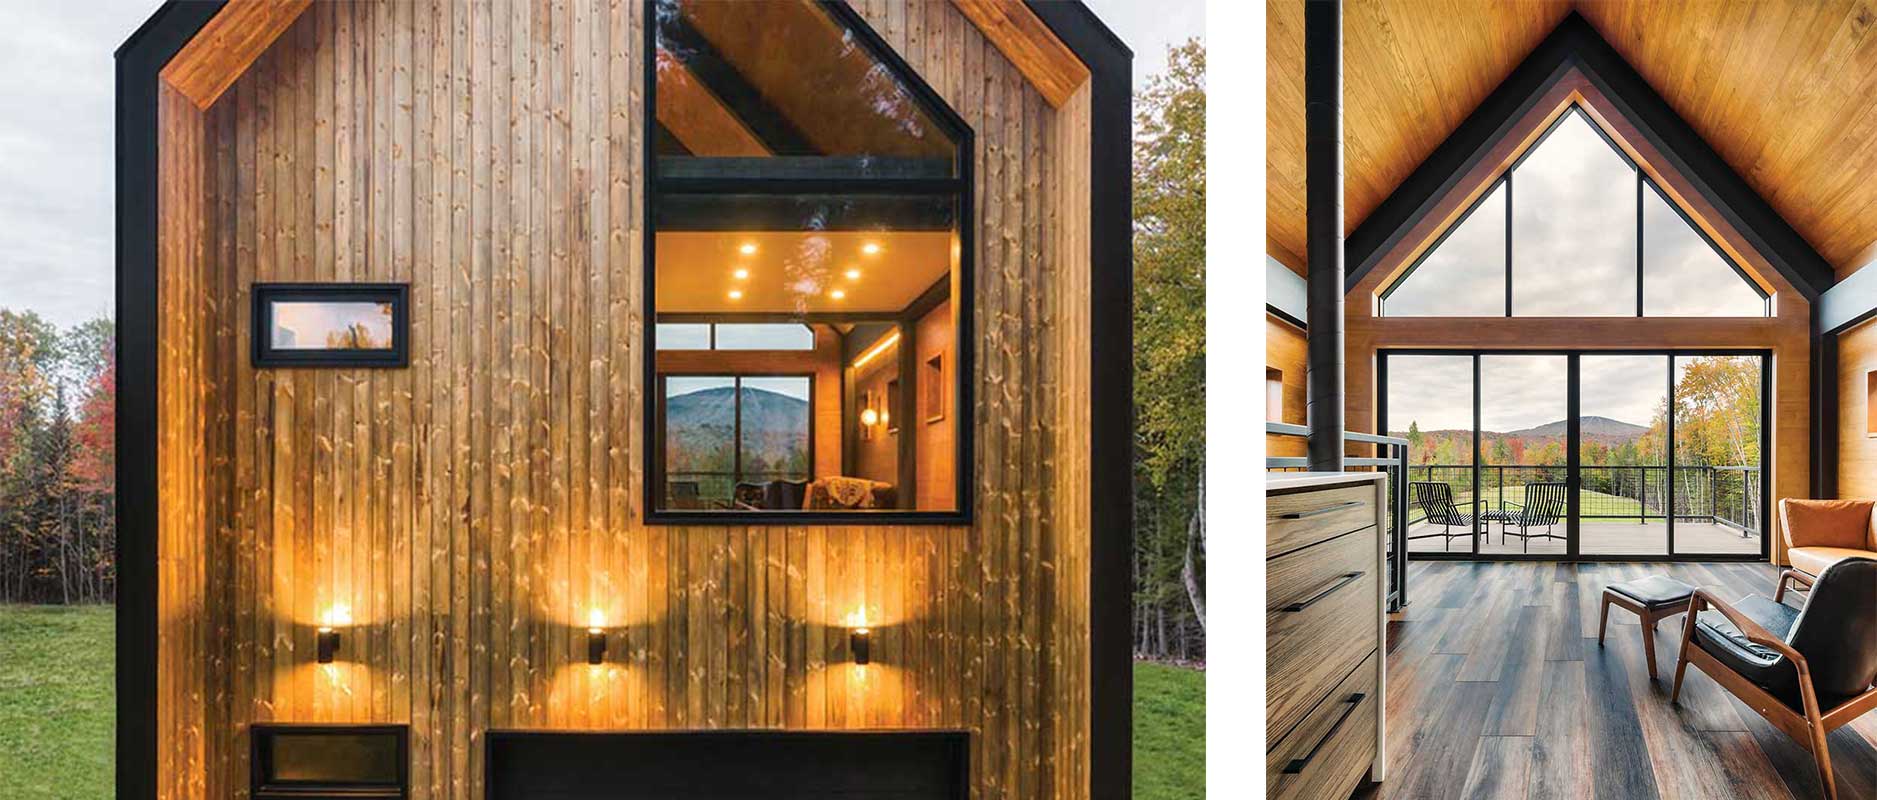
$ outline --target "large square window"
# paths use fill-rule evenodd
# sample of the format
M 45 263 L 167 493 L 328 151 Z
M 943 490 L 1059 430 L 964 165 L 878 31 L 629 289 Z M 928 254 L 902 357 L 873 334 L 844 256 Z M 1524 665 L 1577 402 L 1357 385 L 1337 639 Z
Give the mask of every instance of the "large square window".
M 727 518 L 778 522 L 857 517 L 914 522 L 962 522 L 969 507 L 970 446 L 970 130 L 844 5 L 806 2 L 738 4 L 685 0 L 657 0 L 651 34 L 654 122 L 650 146 L 649 331 L 652 447 L 648 448 L 648 519 L 655 522 Z

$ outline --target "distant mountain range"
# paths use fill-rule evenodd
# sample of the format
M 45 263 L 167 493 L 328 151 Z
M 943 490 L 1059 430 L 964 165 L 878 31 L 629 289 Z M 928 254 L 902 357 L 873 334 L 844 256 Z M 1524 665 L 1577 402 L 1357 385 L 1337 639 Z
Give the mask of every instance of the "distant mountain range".
M 1633 440 L 1647 432 L 1649 428 L 1606 417 L 1593 415 L 1580 417 L 1581 431 L 1585 439 L 1616 443 Z M 1482 438 L 1516 438 L 1534 442 L 1550 438 L 1563 438 L 1568 430 L 1568 420 L 1558 420 L 1536 426 L 1508 432 L 1482 431 Z M 1452 430 L 1421 431 L 1426 435 L 1470 435 L 1470 431 Z M 1407 431 L 1394 431 L 1391 436 L 1405 436 Z
M 1580 428 L 1582 435 L 1588 438 L 1602 438 L 1622 440 L 1633 439 L 1647 432 L 1648 428 L 1601 416 L 1580 416 Z M 1560 420 L 1537 426 L 1505 433 L 1504 435 L 1528 438 L 1560 437 L 1566 435 L 1568 428 L 1568 420 Z
M 696 391 L 670 398 L 665 403 L 668 457 L 674 469 L 727 470 L 736 431 L 736 389 L 727 386 Z M 774 470 L 796 461 L 806 466 L 808 448 L 809 410 L 807 401 L 781 393 L 745 386 L 742 390 L 742 422 L 743 454 L 746 470 L 759 466 Z M 713 456 L 722 463 L 711 464 Z

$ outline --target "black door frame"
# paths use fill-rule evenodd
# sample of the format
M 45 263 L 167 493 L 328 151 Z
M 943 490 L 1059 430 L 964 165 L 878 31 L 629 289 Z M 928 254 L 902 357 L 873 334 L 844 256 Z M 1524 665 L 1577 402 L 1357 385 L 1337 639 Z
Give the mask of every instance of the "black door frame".
M 1485 525 L 1474 519 L 1471 553 L 1408 552 L 1410 560 L 1447 561 L 1737 562 L 1765 561 L 1770 557 L 1772 475 L 1770 471 L 1773 355 L 1770 348 L 1618 349 L 1381 348 L 1376 351 L 1376 402 L 1375 431 L 1387 430 L 1389 356 L 1448 356 L 1472 359 L 1472 477 L 1475 493 L 1480 485 L 1481 356 L 1564 356 L 1567 360 L 1566 472 L 1568 485 L 1565 554 L 1480 553 L 1479 542 Z M 1668 415 L 1666 453 L 1669 497 L 1666 554 L 1585 554 L 1581 552 L 1581 512 L 1578 488 L 1581 484 L 1581 356 L 1667 356 L 1666 389 L 1671 411 Z M 1760 452 L 1761 470 L 1760 537 L 1758 553 L 1677 553 L 1674 539 L 1675 463 L 1673 403 L 1676 357 L 1759 356 L 1761 365 Z

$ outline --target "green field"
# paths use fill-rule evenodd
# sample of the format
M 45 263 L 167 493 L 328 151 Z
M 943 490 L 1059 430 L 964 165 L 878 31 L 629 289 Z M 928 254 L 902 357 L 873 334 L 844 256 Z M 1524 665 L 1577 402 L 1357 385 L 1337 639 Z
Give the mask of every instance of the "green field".
M 1133 796 L 1136 800 L 1194 800 L 1205 797 L 1205 671 L 1190 668 L 1137 661 L 1134 671 Z
M 114 637 L 113 608 L 0 605 L 0 797 L 16 800 L 105 800 L 114 794 Z
M 113 615 L 110 607 L 0 606 L 0 796 L 9 800 L 104 800 L 113 794 Z M 1191 668 L 1138 662 L 1135 668 L 1134 746 L 1134 796 L 1139 800 L 1193 800 L 1205 796 L 1205 672 Z

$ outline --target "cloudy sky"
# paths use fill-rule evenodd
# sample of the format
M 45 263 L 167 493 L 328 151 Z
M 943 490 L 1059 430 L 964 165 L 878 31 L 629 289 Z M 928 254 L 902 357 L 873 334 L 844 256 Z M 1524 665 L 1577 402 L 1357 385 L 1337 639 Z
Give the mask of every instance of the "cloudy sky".
M 1483 431 L 1511 432 L 1562 420 L 1567 417 L 1567 364 L 1564 355 L 1483 355 L 1480 367 L 1480 426 Z M 1472 365 L 1470 356 L 1395 355 L 1388 358 L 1388 427 L 1391 432 L 1405 432 L 1412 420 L 1424 431 L 1472 428 Z M 1606 355 L 1581 355 L 1582 415 L 1606 417 L 1646 428 L 1666 399 L 1668 356 Z M 1685 357 L 1675 360 L 1679 377 L 1691 359 Z
M 1581 113 L 1568 113 L 1553 132 L 1513 171 L 1511 184 L 1513 312 L 1521 316 L 1634 316 L 1636 297 L 1636 171 L 1607 144 Z M 1505 215 L 1506 191 L 1503 185 L 1494 189 L 1387 299 L 1385 311 L 1388 315 L 1498 316 L 1504 313 Z M 1652 316 L 1763 315 L 1765 306 L 1756 292 L 1653 189 L 1644 191 L 1643 210 L 1645 313 Z
M 8 22 L 0 30 L 0 105 L 10 110 L 0 117 L 0 169 L 0 307 L 35 310 L 62 326 L 110 312 L 113 289 L 113 49 L 160 4 L 157 0 L 88 0 L 76 3 L 10 3 Z
M 111 312 L 114 287 L 113 236 L 113 50 L 160 5 L 160 0 L 85 0 L 81 2 L 12 2 L 7 25 L 0 30 L 0 104 L 11 110 L 0 121 L 0 245 L 0 308 L 33 309 L 62 327 Z M 1136 51 L 1136 84 L 1164 67 L 1166 47 L 1204 34 L 1204 4 L 1199 0 L 1140 2 L 1133 0 L 1090 0 L 1091 7 Z

